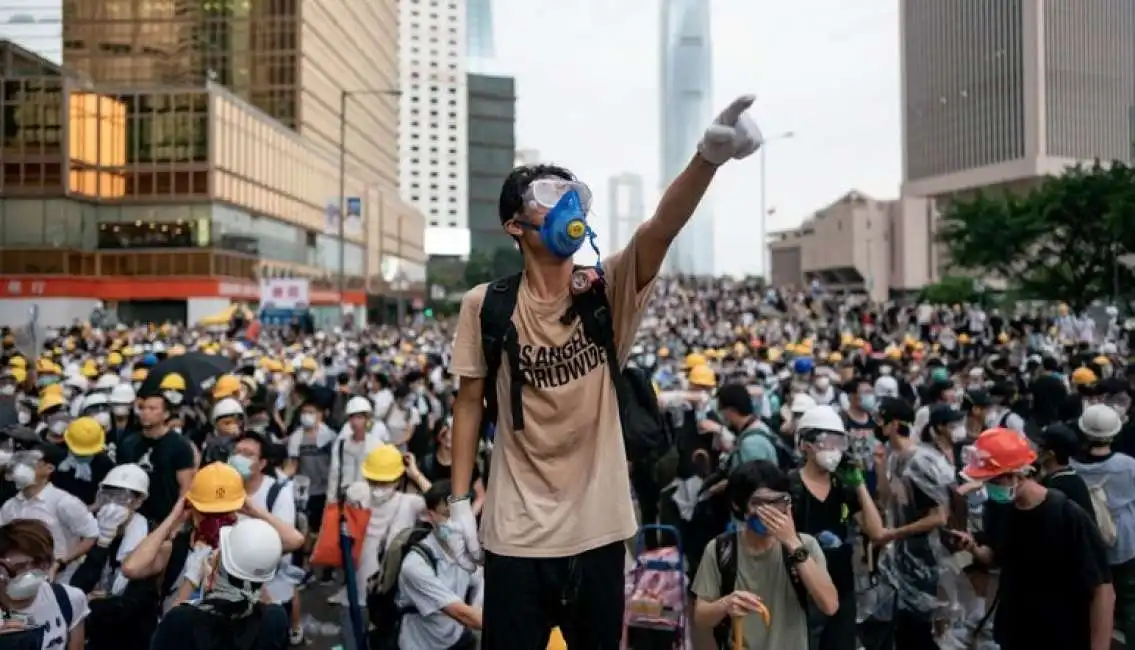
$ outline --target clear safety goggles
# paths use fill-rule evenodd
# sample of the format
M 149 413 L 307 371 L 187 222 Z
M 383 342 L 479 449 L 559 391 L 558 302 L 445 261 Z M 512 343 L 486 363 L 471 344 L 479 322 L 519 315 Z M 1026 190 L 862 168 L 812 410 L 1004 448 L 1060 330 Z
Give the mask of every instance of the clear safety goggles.
M 572 181 L 556 178 L 544 178 L 533 181 L 527 188 L 523 197 L 525 201 L 547 209 L 554 207 L 564 195 L 573 190 L 579 195 L 581 205 L 585 213 L 589 213 L 592 200 L 592 192 L 586 184 L 578 181 Z
M 832 434 L 825 434 L 818 434 L 811 442 L 817 449 L 845 451 L 848 449 L 848 441 L 846 435 Z
M 141 495 L 125 488 L 111 487 L 103 487 L 99 489 L 96 499 L 96 505 L 114 504 L 122 506 L 128 506 L 133 504 Z

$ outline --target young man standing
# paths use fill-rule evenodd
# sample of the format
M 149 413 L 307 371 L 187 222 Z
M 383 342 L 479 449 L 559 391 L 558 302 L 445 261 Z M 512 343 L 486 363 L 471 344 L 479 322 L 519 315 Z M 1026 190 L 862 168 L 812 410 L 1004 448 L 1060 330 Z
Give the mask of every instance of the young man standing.
M 624 542 L 636 529 L 612 367 L 624 365 L 655 278 L 672 242 L 691 217 L 721 164 L 753 154 L 762 143 L 758 128 L 744 113 L 755 99 L 747 95 L 732 102 L 708 128 L 688 168 L 671 183 L 652 218 L 639 227 L 628 246 L 581 279 L 585 285 L 603 282 L 617 363 L 609 363 L 607 350 L 584 333 L 583 320 L 572 311 L 575 269 L 571 258 L 586 238 L 590 190 L 565 169 L 546 165 L 517 167 L 503 183 L 499 208 L 502 225 L 523 251 L 524 267 L 506 337 L 508 344 L 497 369 L 488 367 L 482 341 L 481 312 L 489 286 L 474 287 L 463 298 L 454 346 L 451 372 L 460 379 L 452 432 L 452 496 L 448 526 L 457 532 L 446 541 L 477 557 L 481 552 L 473 511 L 471 484 L 486 393 L 496 397 L 495 442 L 482 524 L 485 549 L 484 650 L 534 650 L 545 647 L 552 625 L 559 624 L 570 648 L 613 650 L 621 643 L 623 611 Z M 495 385 L 485 385 L 489 373 L 495 373 Z M 520 392 L 516 413 L 511 395 Z M 524 381 L 511 382 L 514 369 Z

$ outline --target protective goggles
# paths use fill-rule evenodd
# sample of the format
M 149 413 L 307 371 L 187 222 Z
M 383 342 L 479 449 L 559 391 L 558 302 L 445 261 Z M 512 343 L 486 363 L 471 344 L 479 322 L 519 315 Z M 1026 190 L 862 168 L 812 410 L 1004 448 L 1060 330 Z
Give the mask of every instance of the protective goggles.
M 101 487 L 98 492 L 97 497 L 97 501 L 102 504 L 112 503 L 117 505 L 126 506 L 131 504 L 142 495 L 136 493 L 130 490 L 124 488 L 110 487 Z
M 548 209 L 554 207 L 564 195 L 571 191 L 575 191 L 579 197 L 581 205 L 585 213 L 589 213 L 592 200 L 592 193 L 588 186 L 578 181 L 572 181 L 556 178 L 542 178 L 532 182 L 525 191 L 523 197 L 526 203 L 530 203 Z
M 808 441 L 818 449 L 831 450 L 846 451 L 848 447 L 848 441 L 846 435 L 822 433 Z

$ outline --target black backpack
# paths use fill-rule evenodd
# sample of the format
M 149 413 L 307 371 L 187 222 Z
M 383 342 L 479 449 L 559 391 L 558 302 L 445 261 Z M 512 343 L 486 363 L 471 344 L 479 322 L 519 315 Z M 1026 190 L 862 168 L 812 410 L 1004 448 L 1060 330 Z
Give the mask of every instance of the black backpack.
M 412 606 L 400 606 L 395 601 L 398 577 L 403 561 L 411 552 L 422 556 L 436 573 L 438 560 L 432 551 L 422 543 L 432 530 L 428 525 L 420 524 L 396 534 L 383 554 L 379 572 L 372 577 L 367 585 L 366 606 L 367 614 L 373 629 L 369 637 L 369 650 L 398 650 L 398 641 L 402 619 L 406 615 L 418 611 Z
M 562 317 L 565 325 L 578 317 L 582 324 L 584 336 L 602 350 L 615 385 L 627 459 L 636 465 L 645 464 L 651 466 L 672 447 L 672 437 L 663 417 L 651 382 L 643 372 L 634 368 L 620 369 L 615 339 L 612 311 L 605 292 L 605 285 L 600 279 L 588 291 L 573 295 L 570 310 Z M 520 368 L 520 350 L 517 332 L 512 320 L 516 305 L 522 274 L 518 273 L 488 284 L 480 313 L 481 343 L 487 370 L 485 381 L 485 406 L 482 416 L 482 434 L 491 438 L 496 425 L 499 407 L 496 386 L 497 373 L 502 361 L 509 363 L 511 379 L 509 388 L 510 422 L 513 431 L 522 431 L 524 427 L 522 392 L 525 380 Z
M 715 537 L 715 559 L 720 577 L 720 598 L 730 594 L 735 590 L 738 571 L 738 546 L 739 531 L 728 531 Z M 797 600 L 806 616 L 810 600 L 805 587 L 797 569 L 790 561 L 789 555 L 781 548 L 781 555 L 784 567 L 789 577 Z M 714 628 L 714 636 L 719 648 L 730 648 L 731 620 L 727 617 Z

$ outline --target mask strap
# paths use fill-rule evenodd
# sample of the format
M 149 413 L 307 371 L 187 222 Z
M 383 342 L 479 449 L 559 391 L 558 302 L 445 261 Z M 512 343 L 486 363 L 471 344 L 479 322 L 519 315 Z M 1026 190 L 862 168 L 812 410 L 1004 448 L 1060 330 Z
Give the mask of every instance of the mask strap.
M 604 277 L 604 270 L 602 267 L 602 259 L 596 242 L 598 234 L 589 223 L 586 227 L 586 234 L 589 244 L 597 258 L 595 268 L 601 279 Z

